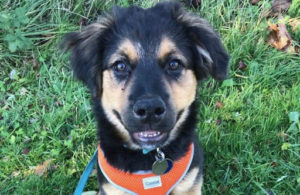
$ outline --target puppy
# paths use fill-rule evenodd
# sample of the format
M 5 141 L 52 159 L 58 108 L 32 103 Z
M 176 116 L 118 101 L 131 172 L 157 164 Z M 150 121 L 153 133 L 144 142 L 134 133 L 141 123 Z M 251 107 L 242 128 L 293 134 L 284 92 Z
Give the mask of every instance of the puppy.
M 90 90 L 95 116 L 98 126 L 98 177 L 101 194 L 201 194 L 204 157 L 196 135 L 197 102 L 195 100 L 197 93 L 197 83 L 209 75 L 218 80 L 222 80 L 226 77 L 229 57 L 224 48 L 217 33 L 213 29 L 205 20 L 195 15 L 186 12 L 180 4 L 175 2 L 162 2 L 148 9 L 132 6 L 128 8 L 115 7 L 111 12 L 103 16 L 96 22 L 88 26 L 80 32 L 75 32 L 64 35 L 64 48 L 71 50 L 70 60 L 75 76 L 86 84 Z

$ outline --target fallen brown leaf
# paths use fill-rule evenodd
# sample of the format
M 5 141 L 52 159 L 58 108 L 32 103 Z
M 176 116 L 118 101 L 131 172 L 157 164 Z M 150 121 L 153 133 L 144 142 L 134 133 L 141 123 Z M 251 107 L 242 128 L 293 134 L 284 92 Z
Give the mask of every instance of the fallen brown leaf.
M 273 47 L 279 50 L 281 50 L 285 51 L 289 53 L 296 53 L 296 51 L 292 43 L 293 41 L 291 37 L 286 28 L 285 24 L 281 23 L 277 24 L 274 24 L 270 22 L 268 22 L 268 29 L 271 31 L 269 35 L 268 34 L 267 42 Z
M 291 4 L 292 0 L 274 0 L 272 4 L 272 9 L 274 14 L 277 15 L 280 13 L 285 12 L 288 10 Z
M 221 102 L 217 101 L 216 103 L 216 107 L 219 109 L 223 107 L 223 104 Z
M 27 154 L 31 151 L 30 150 L 29 148 L 24 148 L 22 153 L 26 155 Z
M 243 70 L 247 68 L 247 65 L 244 64 L 243 61 L 239 61 L 239 64 L 238 65 L 239 69 Z
M 273 17 L 280 16 L 281 13 L 287 12 L 290 6 L 292 1 L 290 0 L 274 0 L 272 3 L 272 7 L 270 8 L 268 8 L 262 12 L 262 16 L 265 17 L 270 18 L 268 17 Z
M 296 18 L 292 18 L 288 20 L 288 25 L 291 26 L 293 31 L 296 31 L 298 27 L 300 24 L 300 20 Z
M 272 167 L 276 167 L 277 165 L 278 164 L 274 161 L 273 161 L 270 163 Z
M 88 18 L 84 17 L 81 17 L 78 22 L 80 26 L 86 26 L 88 21 Z
M 42 175 L 46 176 L 49 168 L 50 168 L 50 164 L 52 160 L 53 159 L 50 159 L 43 162 L 43 163 L 39 165 L 35 168 L 34 173 L 35 174 L 39 176 L 44 176 Z
M 284 138 L 285 141 L 289 140 L 288 139 L 288 134 L 287 134 L 283 132 L 278 132 L 278 137 L 280 137 Z
M 36 56 L 33 52 L 32 56 L 33 62 L 33 69 L 36 70 L 38 69 L 39 65 L 37 58 L 36 60 Z
M 221 125 L 222 123 L 222 121 L 219 117 L 216 121 L 216 125 Z
M 253 5 L 257 5 L 259 1 L 262 1 L 260 0 L 250 0 L 250 3 Z

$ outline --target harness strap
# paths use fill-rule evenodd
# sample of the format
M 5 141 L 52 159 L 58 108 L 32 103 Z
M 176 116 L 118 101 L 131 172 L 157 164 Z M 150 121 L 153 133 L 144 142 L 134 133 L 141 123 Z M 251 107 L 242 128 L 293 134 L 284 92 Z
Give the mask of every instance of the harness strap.
M 81 195 L 91 172 L 98 159 L 99 166 L 103 174 L 111 184 L 120 189 L 131 194 L 138 194 L 143 195 L 150 194 L 152 195 L 155 191 L 155 194 L 169 194 L 174 188 L 181 181 L 188 171 L 192 161 L 194 153 L 194 146 L 192 143 L 189 148 L 188 152 L 185 156 L 174 163 L 174 167 L 169 173 L 159 176 L 149 173 L 133 174 L 122 171 L 116 168 L 109 165 L 99 145 L 98 146 L 82 174 L 75 190 L 74 195 Z M 119 183 L 119 181 L 123 181 L 125 183 L 131 180 L 131 184 L 129 186 L 130 189 L 126 188 L 126 184 L 125 186 Z M 149 182 L 152 186 L 154 184 L 157 186 L 145 188 L 145 183 Z M 113 178 L 111 178 L 106 174 L 110 171 L 109 175 L 112 176 L 113 174 Z M 117 181 L 115 176 L 119 177 Z M 125 176 L 121 178 L 120 176 Z
M 126 172 L 115 167 L 108 163 L 107 159 L 105 158 L 104 154 L 99 145 L 98 146 L 98 163 L 102 173 L 105 177 L 111 184 L 117 188 L 130 194 L 148 195 L 159 194 L 159 195 L 168 194 L 177 186 L 186 174 L 190 167 L 193 158 L 194 152 L 194 147 L 193 143 L 191 143 L 187 152 L 186 155 L 174 162 L 173 167 L 168 173 L 159 176 L 152 173 L 132 173 Z
M 97 161 L 97 158 L 98 148 L 97 148 L 88 164 L 87 165 L 84 171 L 81 176 L 74 193 L 74 195 L 81 195 L 85 186 L 86 183 L 93 169 L 93 168 Z

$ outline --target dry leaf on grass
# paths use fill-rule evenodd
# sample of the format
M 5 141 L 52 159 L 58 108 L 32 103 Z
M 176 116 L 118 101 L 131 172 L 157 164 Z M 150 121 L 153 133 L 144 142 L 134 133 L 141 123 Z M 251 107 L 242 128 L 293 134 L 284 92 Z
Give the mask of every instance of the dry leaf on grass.
M 50 164 L 52 160 L 53 159 L 50 159 L 43 162 L 43 163 L 39 165 L 35 168 L 34 173 L 35 174 L 39 176 L 44 176 L 42 175 L 46 176 L 49 168 L 50 168 Z
M 277 165 L 278 164 L 274 161 L 273 161 L 270 163 L 272 167 L 276 167 Z
M 22 154 L 27 155 L 30 151 L 30 149 L 28 148 L 24 148 L 22 152 Z
M 36 70 L 37 70 L 39 66 L 39 62 L 38 61 L 35 54 L 33 53 L 32 52 L 33 65 L 33 69 Z
M 292 18 L 288 20 L 288 25 L 291 26 L 293 31 L 295 32 L 300 24 L 300 20 L 296 18 Z
M 277 133 L 278 137 L 283 138 L 286 142 L 288 140 L 289 136 L 289 135 L 281 131 L 280 133 L 279 131 L 278 135 Z
M 250 3 L 253 5 L 257 5 L 259 1 L 262 1 L 260 0 L 250 0 Z
M 272 8 L 274 15 L 278 15 L 280 13 L 288 11 L 288 10 L 290 6 L 292 1 L 290 0 L 274 0 L 272 4 Z
M 245 65 L 244 62 L 240 60 L 238 66 L 239 69 L 241 70 L 245 70 L 247 67 L 246 63 Z
M 274 0 L 272 3 L 272 7 L 267 9 L 262 12 L 262 16 L 265 17 L 269 18 L 270 17 L 275 17 L 280 15 L 280 14 L 288 11 L 292 1 L 290 0 Z
M 216 107 L 219 109 L 223 107 L 223 104 L 221 102 L 217 101 L 216 103 Z
M 281 23 L 277 24 L 274 24 L 270 22 L 268 22 L 268 29 L 271 31 L 269 35 L 268 34 L 267 42 L 273 47 L 279 50 L 285 51 L 289 53 L 296 53 L 296 50 L 292 43 L 293 43 L 293 41 L 291 37 L 286 28 L 285 24 Z
M 221 125 L 222 123 L 222 121 L 219 117 L 216 121 L 216 125 Z
M 268 23 L 269 29 L 271 31 L 268 37 L 268 43 L 272 46 L 279 50 L 281 50 L 287 47 L 291 44 L 291 40 L 292 41 L 290 36 L 286 29 L 285 25 L 281 23 L 279 24 L 274 24 L 270 22 Z
M 78 22 L 80 26 L 86 26 L 88 22 L 88 18 L 86 17 L 81 17 Z

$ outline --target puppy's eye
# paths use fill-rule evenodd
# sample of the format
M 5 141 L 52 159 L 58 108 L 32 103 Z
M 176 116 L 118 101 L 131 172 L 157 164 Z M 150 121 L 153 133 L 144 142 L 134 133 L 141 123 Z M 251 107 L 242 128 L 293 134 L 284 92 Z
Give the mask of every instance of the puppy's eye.
M 166 70 L 168 74 L 176 76 L 179 76 L 184 68 L 184 66 L 180 60 L 176 59 L 172 59 L 168 61 L 166 65 Z
M 118 72 L 122 72 L 127 70 L 128 69 L 128 65 L 124 62 L 122 61 L 118 61 L 114 63 L 113 67 L 114 71 Z
M 181 68 L 182 65 L 181 64 L 179 60 L 172 60 L 170 61 L 169 61 L 168 65 L 168 69 L 172 71 L 179 70 L 177 69 Z
M 127 79 L 131 72 L 131 68 L 130 63 L 129 65 L 127 61 L 119 60 L 121 61 L 116 61 L 111 67 L 115 76 L 115 78 L 119 80 L 120 81 Z
M 180 60 L 176 59 L 170 59 L 165 66 L 165 70 L 168 75 L 174 78 L 178 79 L 181 75 L 183 68 L 184 70 L 184 66 L 183 64 Z

